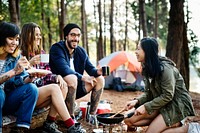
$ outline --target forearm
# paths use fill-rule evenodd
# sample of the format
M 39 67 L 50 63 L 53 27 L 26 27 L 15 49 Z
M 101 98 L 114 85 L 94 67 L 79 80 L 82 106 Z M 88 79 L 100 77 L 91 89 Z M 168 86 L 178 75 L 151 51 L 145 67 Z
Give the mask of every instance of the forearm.
M 28 76 L 28 78 L 27 76 L 24 80 L 24 83 L 30 83 L 34 81 L 35 79 L 35 77 Z
M 1 84 L 8 80 L 14 76 L 16 75 L 16 74 L 15 70 L 11 70 L 1 75 L 0 76 L 0 84 Z

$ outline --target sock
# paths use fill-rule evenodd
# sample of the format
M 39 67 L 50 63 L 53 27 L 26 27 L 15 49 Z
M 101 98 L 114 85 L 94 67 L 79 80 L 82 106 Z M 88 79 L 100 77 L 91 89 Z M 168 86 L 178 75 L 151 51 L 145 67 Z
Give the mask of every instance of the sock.
M 47 121 L 52 122 L 54 122 L 56 119 L 56 117 L 53 117 L 49 115 L 48 114 Z
M 65 121 L 64 122 L 65 126 L 68 128 L 75 124 L 72 118 L 70 118 Z

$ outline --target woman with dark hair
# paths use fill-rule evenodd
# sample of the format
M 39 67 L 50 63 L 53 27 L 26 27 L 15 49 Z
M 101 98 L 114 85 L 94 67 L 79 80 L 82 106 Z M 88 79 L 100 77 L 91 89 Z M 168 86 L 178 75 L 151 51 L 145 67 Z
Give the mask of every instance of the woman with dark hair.
M 75 122 L 71 117 L 68 111 L 67 107 L 64 102 L 68 91 L 67 86 L 67 85 L 63 79 L 60 75 L 50 74 L 48 75 L 47 75 L 41 79 L 43 83 L 41 86 L 38 86 L 39 91 L 39 95 L 38 100 L 36 105 L 36 109 L 41 109 L 41 108 L 50 106 L 50 110 L 46 120 L 43 125 L 43 132 L 46 133 L 60 133 L 62 132 L 58 130 L 58 127 L 55 122 L 56 120 L 57 114 L 59 114 L 63 121 L 66 128 L 67 133 L 82 133 L 87 132 L 79 125 L 81 124 L 75 124 Z M 40 26 L 35 23 L 31 22 L 23 25 L 21 33 L 21 42 L 22 54 L 28 58 L 30 63 L 33 67 L 49 69 L 48 64 L 49 63 L 43 64 L 45 63 L 41 64 L 40 59 L 40 57 L 41 53 L 45 53 L 46 52 L 42 49 L 41 36 L 41 30 Z M 43 65 L 42 67 L 40 66 Z
M 37 86 L 31 83 L 33 79 L 29 77 L 28 73 L 24 72 L 25 68 L 28 68 L 29 64 L 28 60 L 24 57 L 21 56 L 19 50 L 19 37 L 20 31 L 18 27 L 14 24 L 5 22 L 1 22 L 3 23 L 0 23 L 0 108 L 1 106 L 0 113 L 0 132 L 2 132 L 2 114 L 7 115 L 12 115 L 16 116 L 17 120 L 16 121 L 16 127 L 14 127 L 11 131 L 11 133 L 21 133 L 25 130 L 29 128 L 30 126 L 32 115 L 34 109 L 37 101 L 38 95 L 38 91 Z
M 184 80 L 176 67 L 174 62 L 165 57 L 160 57 L 158 54 L 158 49 L 159 45 L 156 39 L 147 37 L 142 39 L 137 47 L 135 53 L 139 62 L 141 62 L 143 67 L 142 70 L 142 75 L 144 76 L 145 90 L 144 94 L 138 97 L 133 100 L 128 102 L 125 109 L 135 111 L 135 114 L 130 118 L 124 121 L 128 126 L 130 130 L 131 127 L 144 126 L 148 126 L 146 133 L 159 133 L 163 132 L 167 133 L 167 130 L 181 125 L 181 124 L 187 116 L 192 116 L 195 114 L 191 98 L 185 86 Z

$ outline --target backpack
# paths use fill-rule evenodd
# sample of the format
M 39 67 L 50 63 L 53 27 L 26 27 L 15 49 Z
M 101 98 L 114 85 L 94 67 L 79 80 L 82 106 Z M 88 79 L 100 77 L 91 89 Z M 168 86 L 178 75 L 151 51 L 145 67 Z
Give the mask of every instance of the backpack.
M 124 86 L 123 85 L 120 77 L 117 77 L 113 79 L 113 82 L 112 87 L 114 90 L 122 92 L 124 90 Z

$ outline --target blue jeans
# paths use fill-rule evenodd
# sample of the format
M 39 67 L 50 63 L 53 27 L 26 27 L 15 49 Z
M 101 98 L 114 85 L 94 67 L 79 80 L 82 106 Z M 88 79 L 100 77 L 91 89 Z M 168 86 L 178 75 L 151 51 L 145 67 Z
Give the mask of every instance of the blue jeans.
M 38 98 L 38 89 L 36 85 L 32 83 L 27 83 L 29 84 L 25 84 L 16 88 L 7 94 L 6 95 L 2 89 L 0 91 L 0 108 L 1 106 L 0 113 L 0 129 L 2 126 L 2 111 L 7 114 L 11 115 L 15 115 L 17 118 L 16 122 L 16 126 L 22 127 L 29 128 L 31 123 L 32 115 L 33 112 Z

